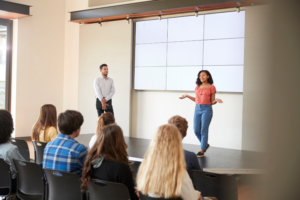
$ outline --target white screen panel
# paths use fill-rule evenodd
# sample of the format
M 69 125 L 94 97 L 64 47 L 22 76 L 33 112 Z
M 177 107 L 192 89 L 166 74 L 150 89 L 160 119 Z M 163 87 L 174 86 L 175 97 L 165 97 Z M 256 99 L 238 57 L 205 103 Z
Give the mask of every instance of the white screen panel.
M 168 42 L 179 41 L 204 40 L 203 39 L 203 33 L 204 15 L 199 15 L 201 16 L 195 17 L 196 16 L 174 18 L 168 19 Z
M 166 67 L 136 67 L 135 70 L 135 76 L 134 89 L 141 90 L 165 90 L 166 88 Z
M 211 14 L 205 15 L 205 31 L 204 38 L 207 39 L 217 39 L 234 38 L 238 38 L 242 37 L 243 39 L 245 32 L 245 11 L 241 11 L 240 13 L 234 12 L 221 13 L 215 14 Z
M 243 66 L 203 66 L 203 70 L 207 70 L 211 73 L 214 83 L 215 87 L 216 85 L 217 92 L 243 92 Z
M 244 65 L 244 40 L 243 38 L 241 39 L 236 39 L 216 40 L 212 40 L 204 41 L 204 65 Z
M 136 45 L 135 54 L 135 66 L 166 66 L 166 62 L 167 44 L 165 43 L 159 43 L 157 44 L 146 44 Z
M 196 90 L 195 89 L 196 83 L 195 83 L 197 78 L 198 72 L 202 70 L 202 66 L 194 66 L 190 67 L 167 67 L 167 90 L 192 91 Z
M 158 20 L 144 21 L 136 22 L 136 44 L 149 43 L 154 43 L 167 42 L 167 19 L 162 19 L 164 20 Z
M 167 66 L 183 66 L 198 65 L 202 65 L 203 49 L 203 41 L 193 41 L 191 42 L 180 42 L 168 43 L 168 45 Z

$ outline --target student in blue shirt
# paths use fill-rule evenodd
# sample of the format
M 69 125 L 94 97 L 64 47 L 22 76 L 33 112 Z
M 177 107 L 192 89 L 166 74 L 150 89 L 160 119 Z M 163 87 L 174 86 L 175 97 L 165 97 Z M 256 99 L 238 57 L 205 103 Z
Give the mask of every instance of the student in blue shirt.
M 199 170 L 203 171 L 202 168 L 201 168 L 196 154 L 192 152 L 185 150 L 184 149 L 184 153 L 186 164 L 186 169 L 191 179 L 192 177 L 192 170 Z M 174 116 L 168 120 L 168 123 L 173 125 L 177 127 L 182 136 L 182 139 L 186 136 L 188 127 L 188 123 L 186 119 L 177 115 L 175 116 Z
M 68 172 L 75 173 L 80 176 L 81 176 L 83 166 L 86 156 L 88 152 L 86 147 L 82 144 L 78 143 L 74 138 L 78 137 L 80 133 L 81 126 L 83 123 L 83 117 L 81 113 L 76 111 L 68 110 L 58 116 L 58 125 L 60 133 L 58 135 L 55 139 L 49 142 L 44 150 L 43 164 L 43 168 Z

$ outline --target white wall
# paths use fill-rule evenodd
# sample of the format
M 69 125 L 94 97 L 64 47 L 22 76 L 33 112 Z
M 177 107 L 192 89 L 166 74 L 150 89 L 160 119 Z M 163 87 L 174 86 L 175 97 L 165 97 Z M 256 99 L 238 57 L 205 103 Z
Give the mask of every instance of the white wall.
M 270 46 L 272 37 L 270 20 L 273 18 L 270 15 L 270 6 L 266 5 L 262 6 L 258 6 L 248 7 L 246 13 L 245 42 L 245 59 L 244 78 L 243 123 L 242 128 L 243 126 L 242 134 L 243 132 L 242 145 L 244 150 L 259 151 L 264 151 L 267 141 L 265 137 L 271 124 L 269 114 L 273 111 L 269 108 L 272 101 L 273 101 L 270 94 L 271 90 L 269 81 L 273 70 L 271 62 L 273 58 L 270 57 Z
M 179 98 L 184 92 L 168 92 L 146 91 L 134 91 L 132 98 L 132 137 L 152 139 L 156 130 L 159 126 L 167 123 L 169 118 L 175 115 L 179 115 L 187 119 L 189 127 L 187 135 L 183 141 L 183 143 L 192 144 L 199 144 L 198 140 L 195 135 L 193 129 L 193 122 L 195 103 L 188 99 L 180 100 Z M 210 126 L 209 135 L 209 142 L 211 146 L 237 149 L 241 149 L 242 129 L 242 94 L 221 94 L 217 93 L 216 97 L 221 98 L 224 102 L 224 104 L 218 104 L 213 106 L 213 118 Z M 194 96 L 194 93 L 185 93 L 193 96 Z
M 64 47 L 65 1 L 57 0 L 49 0 L 45 1 L 33 0 L 14 0 L 13 2 L 24 4 L 32 5 L 31 14 L 34 16 L 18 19 L 17 40 L 17 55 L 16 63 L 17 67 L 15 78 L 16 100 L 15 106 L 16 110 L 15 119 L 15 137 L 30 136 L 32 127 L 39 115 L 39 110 L 42 105 L 48 103 L 55 105 L 58 112 L 61 112 L 63 107 L 63 89 Z
M 71 109 L 72 110 L 78 110 L 78 81 L 79 59 L 79 33 L 80 25 L 77 23 L 70 22 L 70 12 L 78 10 L 87 9 L 88 7 L 88 0 L 65 0 L 65 25 L 64 30 L 65 28 L 64 55 L 65 53 L 64 60 L 64 73 L 63 96 L 63 110 Z
M 113 105 L 116 122 L 120 125 L 123 130 L 125 136 L 129 136 L 130 116 L 130 108 L 131 68 L 131 24 L 129 25 L 124 21 L 114 21 L 116 22 L 103 23 L 102 28 L 98 24 L 82 25 L 80 28 L 80 43 L 79 47 L 80 51 L 79 62 L 79 96 L 78 98 L 79 110 L 83 115 L 85 121 L 80 132 L 83 134 L 88 133 L 95 133 L 96 127 L 96 122 L 98 117 L 95 105 L 96 101 L 93 86 L 94 79 L 100 76 L 99 66 L 105 62 L 108 66 L 109 72 L 108 76 L 112 78 L 114 81 L 116 92 L 113 98 Z

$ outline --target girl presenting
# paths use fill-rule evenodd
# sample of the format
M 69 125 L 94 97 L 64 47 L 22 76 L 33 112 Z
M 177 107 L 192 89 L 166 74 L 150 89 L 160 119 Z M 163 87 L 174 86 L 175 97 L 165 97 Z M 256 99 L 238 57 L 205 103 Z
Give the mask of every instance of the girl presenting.
M 188 98 L 196 103 L 195 109 L 194 120 L 194 131 L 200 143 L 201 143 L 200 150 L 197 154 L 198 157 L 203 157 L 205 152 L 210 146 L 208 143 L 208 133 L 209 127 L 213 114 L 212 105 L 216 104 L 217 102 L 222 103 L 222 99 L 215 99 L 216 88 L 213 84 L 213 80 L 211 75 L 209 71 L 205 70 L 201 70 L 198 74 L 196 82 L 197 85 L 195 89 L 195 98 L 191 96 L 187 95 L 183 95 L 180 99 Z

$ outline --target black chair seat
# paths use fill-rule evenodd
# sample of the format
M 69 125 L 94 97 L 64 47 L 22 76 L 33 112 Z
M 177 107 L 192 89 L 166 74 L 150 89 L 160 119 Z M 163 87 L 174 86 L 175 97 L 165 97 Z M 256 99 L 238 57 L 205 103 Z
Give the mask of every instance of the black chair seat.
M 43 200 L 43 195 L 31 195 L 25 194 L 18 190 L 17 195 L 20 199 L 29 200 Z
M 20 199 L 25 200 L 35 200 L 44 199 L 45 194 L 44 177 L 42 169 L 38 164 L 30 162 L 17 160 L 13 159 L 13 161 L 16 167 L 18 172 L 17 175 L 18 186 L 17 195 Z
M 9 196 L 12 192 L 12 181 L 11 176 L 10 167 L 1 157 L 0 160 L 0 197 L 5 197 Z
M 131 162 L 130 167 L 132 170 L 134 174 L 133 175 L 134 180 L 136 181 L 136 179 L 139 167 L 141 163 L 142 162 L 136 161 L 128 161 Z
M 35 159 L 35 163 L 39 164 L 43 163 L 43 158 L 44 150 L 47 144 L 48 143 L 40 142 L 39 142 L 32 140 L 33 146 L 34 144 Z
M 123 184 L 119 183 L 104 181 L 103 180 L 91 179 L 91 180 L 88 186 L 89 199 L 92 200 L 100 200 L 98 199 L 105 200 L 129 200 L 130 198 L 129 192 L 127 187 Z
M 11 138 L 11 143 L 16 146 L 17 146 L 19 151 L 22 156 L 26 161 L 30 161 L 30 157 L 29 148 L 27 142 L 24 140 L 13 138 Z
M 197 170 L 193 170 L 192 173 L 192 178 L 195 190 L 201 191 L 201 195 L 207 197 L 215 197 L 220 200 L 238 200 L 238 195 L 237 184 L 235 178 L 231 175 L 227 175 L 217 174 L 199 171 Z
M 65 172 L 60 171 L 56 170 L 44 169 L 44 170 L 48 184 L 48 200 L 82 200 L 83 196 L 83 194 L 80 187 L 81 186 L 81 182 L 80 177 L 76 174 Z

